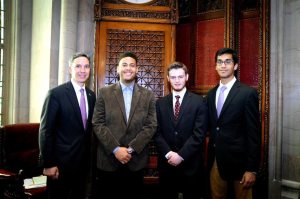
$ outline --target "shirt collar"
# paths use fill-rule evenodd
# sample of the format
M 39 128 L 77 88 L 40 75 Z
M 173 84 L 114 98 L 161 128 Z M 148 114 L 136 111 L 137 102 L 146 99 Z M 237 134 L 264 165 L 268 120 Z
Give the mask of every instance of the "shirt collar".
M 233 85 L 236 81 L 237 80 L 235 76 L 233 76 L 235 77 L 226 84 L 222 84 L 220 80 L 219 86 L 219 90 L 222 86 L 226 86 L 227 87 L 226 91 L 227 89 L 229 91 L 232 87 Z
M 81 87 L 71 79 L 71 82 L 76 92 L 83 88 L 85 91 L 85 85 L 82 86 L 84 87 Z
M 183 99 L 184 96 L 187 90 L 185 86 L 181 91 L 178 92 L 173 90 L 172 93 L 174 99 L 176 95 L 179 95 L 181 100 L 182 99 Z
M 126 85 L 121 82 L 120 83 L 122 90 L 127 89 L 125 88 L 130 88 L 128 89 L 133 90 L 134 86 L 134 82 L 133 82 L 128 85 Z

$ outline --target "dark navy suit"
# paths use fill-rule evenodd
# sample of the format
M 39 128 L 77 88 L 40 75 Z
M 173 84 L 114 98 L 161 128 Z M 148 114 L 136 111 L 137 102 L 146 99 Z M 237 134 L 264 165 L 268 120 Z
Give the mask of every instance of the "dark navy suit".
M 210 126 L 209 130 L 210 134 L 209 149 L 209 160 L 208 165 L 211 167 L 215 159 L 217 163 L 220 176 L 225 180 L 241 180 L 242 177 L 245 171 L 256 172 L 258 171 L 260 159 L 261 131 L 258 97 L 257 91 L 255 89 L 236 81 L 229 92 L 222 109 L 219 118 L 217 116 L 215 101 L 218 85 L 211 90 L 207 95 L 207 99 L 209 115 L 209 122 Z
M 89 163 L 90 149 L 90 143 L 92 132 L 92 127 L 91 122 L 96 98 L 94 92 L 87 88 L 85 89 L 88 103 L 88 118 L 86 130 L 84 129 L 80 109 L 75 90 L 71 82 L 67 82 L 53 89 L 49 90 L 42 109 L 39 139 L 43 168 L 48 168 L 57 166 L 59 170 L 59 181 L 47 179 L 50 190 L 52 185 L 59 187 L 64 186 L 59 197 L 64 197 L 63 194 L 65 190 L 70 190 L 77 191 L 84 190 Z M 79 198 L 82 193 L 78 194 L 74 191 L 75 195 L 68 196 L 74 198 Z
M 199 95 L 187 91 L 184 96 L 180 107 L 179 118 L 175 120 L 174 115 L 172 97 L 172 93 L 158 100 L 156 104 L 157 109 L 158 127 L 155 137 L 156 146 L 159 154 L 158 159 L 158 166 L 162 191 L 164 193 L 163 198 L 176 198 L 177 192 L 183 192 L 185 198 L 199 198 L 199 194 L 201 194 L 201 177 L 203 173 L 203 142 L 204 142 L 207 129 L 207 107 L 203 98 Z M 169 165 L 165 156 L 170 151 L 176 152 L 185 160 L 176 167 Z

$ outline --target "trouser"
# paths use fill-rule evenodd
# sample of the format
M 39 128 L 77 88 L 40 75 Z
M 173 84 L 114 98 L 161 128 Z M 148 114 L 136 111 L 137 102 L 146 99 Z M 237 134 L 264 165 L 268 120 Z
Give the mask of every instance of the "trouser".
M 228 182 L 222 179 L 219 173 L 217 165 L 216 160 L 215 160 L 212 168 L 210 174 L 211 195 L 211 198 L 214 199 L 226 199 L 227 195 L 228 186 Z M 236 199 L 252 199 L 252 188 L 244 188 L 240 182 L 241 181 L 233 181 L 233 185 L 234 193 Z

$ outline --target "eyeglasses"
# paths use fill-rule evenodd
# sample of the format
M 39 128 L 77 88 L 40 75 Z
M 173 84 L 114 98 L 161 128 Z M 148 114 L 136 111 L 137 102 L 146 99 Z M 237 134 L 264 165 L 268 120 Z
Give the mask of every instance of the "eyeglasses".
M 229 65 L 234 62 L 233 61 L 232 59 L 227 59 L 224 61 L 220 60 L 216 60 L 218 61 L 216 62 L 218 66 L 221 66 L 224 62 L 225 65 Z

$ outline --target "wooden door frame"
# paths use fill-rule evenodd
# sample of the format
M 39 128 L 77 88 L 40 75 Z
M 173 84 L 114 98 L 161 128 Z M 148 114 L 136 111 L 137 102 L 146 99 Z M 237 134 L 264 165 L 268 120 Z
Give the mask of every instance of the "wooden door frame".
M 94 74 L 95 74 L 94 80 L 95 86 L 95 93 L 101 87 L 105 86 L 105 78 L 106 56 L 106 52 L 107 30 L 110 29 L 133 30 L 158 31 L 162 31 L 165 32 L 165 49 L 164 56 L 165 54 L 164 61 L 164 95 L 168 94 L 170 91 L 166 77 L 168 65 L 175 60 L 175 25 L 169 24 L 153 24 L 145 23 L 115 22 L 101 21 L 96 23 L 95 52 L 95 57 L 94 62 L 95 70 Z

